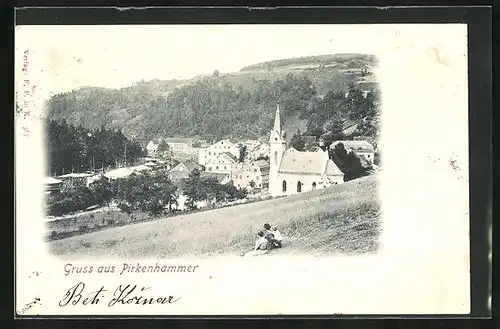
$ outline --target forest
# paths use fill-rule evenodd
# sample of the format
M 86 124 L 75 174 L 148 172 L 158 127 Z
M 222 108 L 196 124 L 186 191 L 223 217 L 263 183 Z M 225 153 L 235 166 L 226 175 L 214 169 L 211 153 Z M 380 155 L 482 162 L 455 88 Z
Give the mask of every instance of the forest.
M 46 140 L 49 164 L 47 171 L 49 175 L 54 176 L 74 172 L 83 172 L 87 170 L 113 167 L 126 161 L 130 163 L 145 155 L 143 149 L 138 141 L 130 140 L 120 131 L 112 130 L 104 128 L 94 129 L 90 129 L 79 126 L 75 126 L 68 124 L 65 119 L 60 122 L 48 119 L 46 122 L 47 127 Z
M 365 118 L 363 129 L 354 134 L 359 135 L 368 134 L 372 136 L 377 133 L 376 120 L 379 113 L 379 93 L 375 90 L 364 97 L 363 92 L 357 85 L 351 84 L 342 90 L 331 90 L 323 95 L 318 94 L 316 86 L 308 77 L 290 73 L 274 80 L 253 78 L 245 85 L 228 83 L 216 71 L 212 76 L 207 76 L 192 83 L 175 88 L 166 95 L 152 94 L 142 85 L 116 90 L 86 88 L 52 97 L 48 103 L 49 118 L 59 122 L 63 119 L 77 126 L 82 126 L 91 129 L 119 129 L 128 138 L 137 140 L 144 146 L 150 139 L 162 137 L 197 137 L 209 140 L 218 140 L 224 138 L 236 140 L 266 137 L 273 122 L 276 105 L 279 101 L 285 128 L 287 118 L 296 118 L 305 123 L 306 130 L 301 133 L 318 136 L 336 134 L 341 130 L 342 123 L 348 120 L 358 121 Z

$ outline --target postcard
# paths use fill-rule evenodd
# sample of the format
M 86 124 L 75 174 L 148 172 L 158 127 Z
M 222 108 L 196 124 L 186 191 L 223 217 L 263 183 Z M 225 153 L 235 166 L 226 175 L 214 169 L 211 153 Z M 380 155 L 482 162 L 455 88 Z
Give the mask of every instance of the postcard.
M 19 316 L 104 316 L 117 315 L 182 316 L 239 315 L 468 314 L 470 310 L 467 29 L 466 24 L 396 24 L 246 25 L 18 25 L 15 31 L 15 171 L 16 311 Z

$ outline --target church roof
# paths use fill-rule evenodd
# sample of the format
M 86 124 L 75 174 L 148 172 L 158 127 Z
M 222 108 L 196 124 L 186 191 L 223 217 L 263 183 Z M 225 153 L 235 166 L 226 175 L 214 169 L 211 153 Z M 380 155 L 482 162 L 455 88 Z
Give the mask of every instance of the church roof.
M 326 171 L 326 175 L 329 176 L 343 175 L 343 173 L 334 162 L 333 160 L 329 159 L 327 162 Z
M 313 174 L 322 175 L 327 169 L 327 161 L 328 163 L 328 167 L 333 176 L 336 172 L 334 163 L 329 164 L 329 159 L 327 153 L 323 152 L 311 152 L 289 151 L 284 153 L 280 166 L 279 171 L 281 173 L 304 174 Z

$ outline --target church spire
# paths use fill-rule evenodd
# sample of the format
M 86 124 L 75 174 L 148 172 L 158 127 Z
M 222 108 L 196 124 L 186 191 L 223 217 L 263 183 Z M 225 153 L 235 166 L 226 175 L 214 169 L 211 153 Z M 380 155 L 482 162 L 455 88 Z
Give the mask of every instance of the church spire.
M 280 116 L 279 109 L 280 107 L 279 100 L 277 104 L 275 119 L 274 124 L 274 131 L 276 131 L 280 136 L 281 132 Z

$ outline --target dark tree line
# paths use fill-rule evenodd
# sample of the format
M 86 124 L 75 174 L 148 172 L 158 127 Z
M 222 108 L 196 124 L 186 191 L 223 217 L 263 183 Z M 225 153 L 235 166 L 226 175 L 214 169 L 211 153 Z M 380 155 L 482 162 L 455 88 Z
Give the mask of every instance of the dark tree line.
M 47 120 L 46 139 L 49 163 L 48 170 L 50 175 L 74 172 L 80 172 L 91 169 L 99 169 L 103 167 L 114 166 L 118 163 L 126 161 L 130 163 L 145 154 L 139 142 L 128 140 L 121 131 L 110 130 L 105 128 L 95 129 L 89 129 L 68 124 L 64 119 L 60 122 L 52 120 Z

